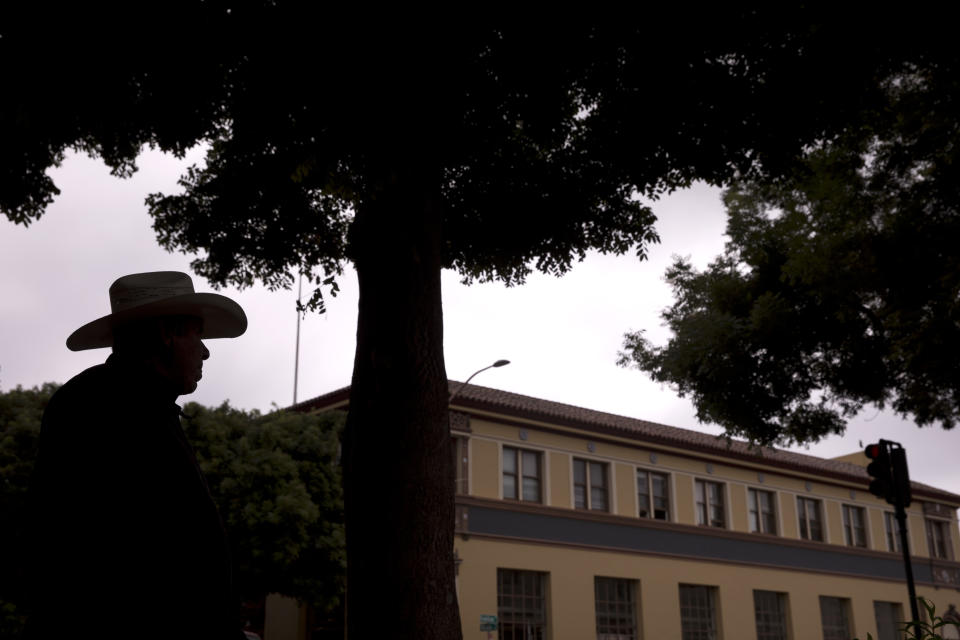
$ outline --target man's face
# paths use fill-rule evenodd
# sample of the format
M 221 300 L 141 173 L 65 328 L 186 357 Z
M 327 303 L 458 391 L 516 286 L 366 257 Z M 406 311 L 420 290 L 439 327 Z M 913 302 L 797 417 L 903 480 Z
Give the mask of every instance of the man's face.
M 202 320 L 198 318 L 191 318 L 186 321 L 182 332 L 171 332 L 165 338 L 169 340 L 171 359 L 166 376 L 173 384 L 179 395 L 189 394 L 196 390 L 198 382 L 201 378 L 203 361 L 209 358 L 210 353 L 201 340 L 203 325 Z

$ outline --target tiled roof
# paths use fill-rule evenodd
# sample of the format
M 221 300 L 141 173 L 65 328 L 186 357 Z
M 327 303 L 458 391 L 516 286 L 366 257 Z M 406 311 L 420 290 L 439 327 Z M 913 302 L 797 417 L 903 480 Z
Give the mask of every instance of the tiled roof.
M 487 411 L 522 418 L 639 440 L 655 444 L 683 448 L 693 452 L 723 456 L 743 461 L 769 465 L 779 468 L 853 482 L 864 485 L 868 484 L 869 477 L 864 467 L 850 463 L 797 453 L 771 447 L 750 447 L 746 442 L 647 421 L 593 410 L 472 384 L 464 386 L 460 382 L 449 381 L 450 392 L 457 394 L 450 406 Z M 349 386 L 300 403 L 292 409 L 305 410 L 319 409 L 349 398 Z M 960 504 L 960 496 L 922 483 L 911 482 L 913 494 Z

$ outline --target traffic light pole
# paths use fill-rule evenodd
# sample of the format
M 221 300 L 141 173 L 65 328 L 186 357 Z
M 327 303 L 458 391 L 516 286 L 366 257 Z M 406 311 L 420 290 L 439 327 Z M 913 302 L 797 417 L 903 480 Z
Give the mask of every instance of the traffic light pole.
M 908 539 L 906 507 L 911 503 L 911 491 L 905 449 L 898 443 L 880 439 L 878 443 L 868 445 L 865 450 L 865 455 L 873 461 L 867 466 L 867 472 L 872 478 L 869 489 L 872 494 L 895 506 L 895 514 L 898 524 L 901 550 L 902 550 L 913 624 L 918 624 L 920 619 Z
M 912 621 L 917 624 L 920 620 L 911 561 L 909 548 L 907 526 L 907 518 L 905 510 L 901 502 L 899 500 L 895 510 L 896 518 L 898 522 L 900 539 L 907 581 L 908 591 L 911 607 Z

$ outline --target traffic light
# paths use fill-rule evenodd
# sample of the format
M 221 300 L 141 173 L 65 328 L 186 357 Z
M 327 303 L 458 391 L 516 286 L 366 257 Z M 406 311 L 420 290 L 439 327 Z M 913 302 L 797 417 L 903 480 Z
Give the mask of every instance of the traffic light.
M 867 467 L 868 474 L 873 478 L 870 483 L 869 489 L 872 494 L 885 500 L 891 504 L 895 504 L 896 496 L 891 459 L 886 441 L 881 440 L 880 442 L 868 445 L 865 449 L 865 454 L 871 461 Z
M 891 448 L 890 456 L 892 465 L 895 495 L 900 501 L 904 508 L 909 507 L 912 499 L 910 483 L 905 451 L 902 447 Z

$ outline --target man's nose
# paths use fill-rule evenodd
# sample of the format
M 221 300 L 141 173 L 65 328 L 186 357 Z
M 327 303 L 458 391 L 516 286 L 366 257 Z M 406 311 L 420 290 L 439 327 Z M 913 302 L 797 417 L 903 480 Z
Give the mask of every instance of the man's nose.
M 202 359 L 205 360 L 209 358 L 210 354 L 210 353 L 206 346 L 201 341 L 202 351 Z

